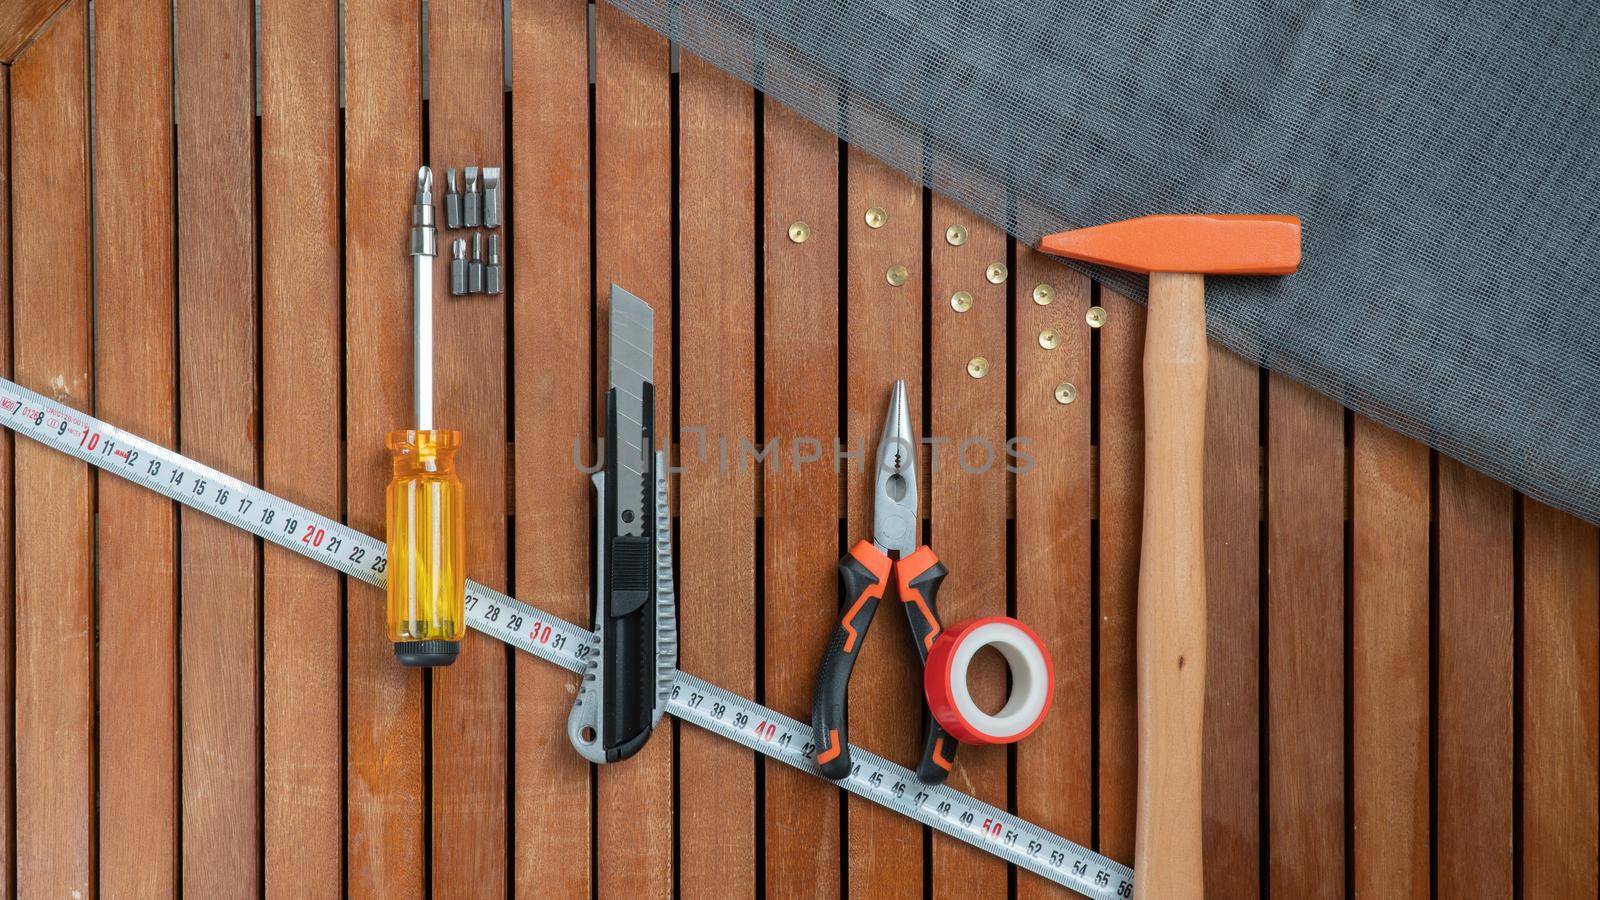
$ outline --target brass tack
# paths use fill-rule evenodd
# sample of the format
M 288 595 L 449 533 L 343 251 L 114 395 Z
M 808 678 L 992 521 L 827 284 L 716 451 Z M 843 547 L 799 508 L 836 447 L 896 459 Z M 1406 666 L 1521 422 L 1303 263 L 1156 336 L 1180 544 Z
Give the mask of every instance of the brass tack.
M 974 301 L 971 293 L 967 291 L 959 291 L 952 295 L 950 302 L 951 307 L 958 313 L 965 312 L 971 309 Z
M 990 264 L 986 270 L 986 276 L 988 281 L 994 284 L 1000 284 L 1004 282 L 1008 275 L 1008 271 L 1006 267 L 1003 263 L 996 262 Z
M 894 265 L 889 268 L 886 273 L 886 279 L 889 284 L 897 287 L 903 285 L 906 281 L 908 277 L 908 269 L 903 265 Z
M 1102 306 L 1094 306 L 1087 309 L 1085 317 L 1086 321 L 1089 326 L 1096 329 L 1101 328 L 1106 322 L 1108 317 L 1107 312 Z
M 1060 333 L 1054 328 L 1045 328 L 1040 333 L 1038 339 L 1040 346 L 1047 350 L 1055 349 L 1060 343 Z
M 1050 304 L 1054 298 L 1054 290 L 1052 285 L 1048 283 L 1042 282 L 1034 286 L 1032 293 L 1033 300 L 1037 305 L 1046 306 Z
M 1075 387 L 1069 382 L 1064 382 L 1057 386 L 1054 392 L 1054 396 L 1058 403 L 1065 405 L 1070 404 L 1076 399 L 1077 391 Z
M 810 229 L 806 222 L 800 221 L 795 221 L 788 226 L 788 236 L 791 241 L 798 244 L 805 243 L 810 235 Z
M 972 359 L 968 362 L 967 370 L 970 376 L 976 379 L 981 379 L 988 373 L 989 367 L 989 363 L 986 358 L 979 356 Z
M 946 228 L 945 236 L 948 243 L 953 246 L 961 246 L 967 241 L 967 231 L 961 224 L 953 224 Z
M 870 228 L 877 229 L 882 227 L 887 222 L 887 213 L 880 207 L 873 206 L 867 209 L 864 216 L 864 221 Z

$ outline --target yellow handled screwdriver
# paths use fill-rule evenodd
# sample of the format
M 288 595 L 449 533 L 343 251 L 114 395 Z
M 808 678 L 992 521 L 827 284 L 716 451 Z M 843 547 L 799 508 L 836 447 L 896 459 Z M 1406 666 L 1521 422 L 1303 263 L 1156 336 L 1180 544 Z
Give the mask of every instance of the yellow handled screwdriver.
M 433 429 L 432 388 L 432 271 L 437 249 L 430 168 L 423 166 L 418 170 L 410 236 L 410 252 L 413 262 L 415 337 L 414 354 L 415 428 L 392 431 L 386 441 L 392 455 L 393 477 L 386 491 L 388 565 L 387 570 L 387 623 L 397 661 L 408 667 L 448 666 L 456 659 L 465 630 L 465 489 L 455 472 L 454 457 L 463 440 L 459 430 Z

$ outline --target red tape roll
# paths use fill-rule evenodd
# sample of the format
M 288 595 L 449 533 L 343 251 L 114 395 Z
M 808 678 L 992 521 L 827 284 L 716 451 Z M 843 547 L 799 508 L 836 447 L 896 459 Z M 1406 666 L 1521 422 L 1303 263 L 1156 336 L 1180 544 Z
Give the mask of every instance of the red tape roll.
M 998 616 L 966 621 L 946 629 L 931 648 L 924 671 L 924 688 L 932 714 L 945 730 L 962 742 L 980 744 L 1002 744 L 1018 742 L 1036 729 L 1050 708 L 1053 692 L 1053 668 L 1049 656 L 1038 636 L 1016 619 Z M 994 646 L 1004 657 L 1011 671 L 1012 691 L 1001 711 L 991 715 L 978 707 L 971 696 L 967 680 L 972 657 L 985 646 Z

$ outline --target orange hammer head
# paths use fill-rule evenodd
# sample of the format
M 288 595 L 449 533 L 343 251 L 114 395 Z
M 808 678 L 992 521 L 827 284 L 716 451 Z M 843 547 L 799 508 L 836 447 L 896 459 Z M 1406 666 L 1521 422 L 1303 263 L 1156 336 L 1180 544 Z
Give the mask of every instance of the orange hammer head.
M 1153 215 L 1048 235 L 1039 242 L 1041 252 L 1127 271 L 1243 275 L 1281 275 L 1297 271 L 1301 256 L 1301 224 L 1297 217 L 1272 215 Z

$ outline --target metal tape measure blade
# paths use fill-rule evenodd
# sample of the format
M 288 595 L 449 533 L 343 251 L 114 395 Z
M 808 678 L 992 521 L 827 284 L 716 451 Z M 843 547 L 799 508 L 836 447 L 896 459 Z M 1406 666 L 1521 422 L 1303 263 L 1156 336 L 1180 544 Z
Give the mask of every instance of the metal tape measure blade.
M 385 586 L 387 559 L 384 542 L 73 409 L 51 401 L 8 380 L 0 378 L 0 423 L 13 431 L 381 589 Z M 982 801 L 945 786 L 923 786 L 909 770 L 852 745 L 853 772 L 837 784 L 851 792 L 1091 898 L 1124 898 L 1132 896 L 1131 869 Z M 818 777 L 808 725 L 678 670 L 671 689 L 668 709 L 675 717 Z M 487 586 L 467 581 L 467 624 L 476 630 L 575 673 L 582 671 L 592 644 L 592 633 Z

